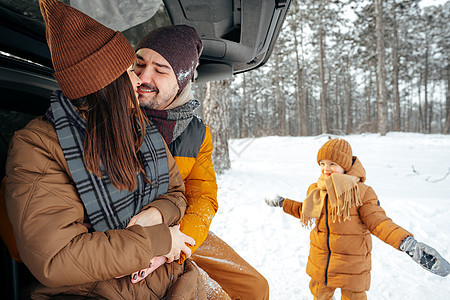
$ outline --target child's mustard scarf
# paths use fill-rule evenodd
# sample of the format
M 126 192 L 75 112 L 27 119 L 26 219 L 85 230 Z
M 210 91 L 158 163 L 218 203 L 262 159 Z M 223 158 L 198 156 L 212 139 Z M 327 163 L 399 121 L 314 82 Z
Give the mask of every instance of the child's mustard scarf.
M 318 181 L 318 187 L 310 192 L 306 199 L 303 201 L 302 210 L 301 223 L 305 226 L 312 225 L 313 219 L 317 219 L 320 217 L 325 201 L 327 194 L 331 208 L 330 214 L 334 223 L 337 219 L 340 223 L 342 217 L 344 220 L 350 220 L 350 208 L 360 206 L 362 203 L 360 199 L 360 195 L 357 183 L 361 180 L 356 176 L 334 173 L 329 176 L 321 175 Z

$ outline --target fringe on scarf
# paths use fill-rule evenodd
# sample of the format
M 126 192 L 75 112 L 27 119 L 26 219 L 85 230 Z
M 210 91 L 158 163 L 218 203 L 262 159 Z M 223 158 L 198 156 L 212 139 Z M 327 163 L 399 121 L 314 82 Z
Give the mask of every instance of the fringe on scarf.
M 310 229 L 314 226 L 316 222 L 316 218 L 305 218 L 303 214 L 300 219 L 301 226 L 305 228 Z
M 337 205 L 333 206 L 332 204 L 330 213 L 332 218 L 333 223 L 336 223 L 337 219 L 339 223 L 343 220 L 344 221 L 351 219 L 350 212 L 351 207 L 357 207 L 363 204 L 362 203 L 359 194 L 359 188 L 356 184 L 352 189 L 345 191 L 342 195 L 338 196 Z

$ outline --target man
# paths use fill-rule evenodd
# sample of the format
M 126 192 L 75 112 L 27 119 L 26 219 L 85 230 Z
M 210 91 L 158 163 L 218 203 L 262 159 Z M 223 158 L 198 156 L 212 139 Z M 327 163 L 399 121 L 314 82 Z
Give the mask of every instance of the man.
M 185 185 L 188 204 L 185 215 L 181 221 L 181 231 L 189 236 L 193 237 L 196 242 L 195 246 L 191 247 L 193 254 L 191 259 L 221 286 L 232 299 L 269 299 L 269 288 L 266 279 L 237 254 L 231 247 L 209 231 L 210 224 L 218 208 L 216 179 L 211 156 L 213 149 L 210 128 L 192 112 L 201 104 L 193 98 L 191 91 L 191 83 L 202 49 L 202 42 L 194 28 L 184 25 L 177 25 L 155 29 L 142 39 L 136 48 L 137 60 L 134 65 L 134 70 L 142 82 L 138 90 L 140 104 L 149 119 L 156 125 L 174 157 Z

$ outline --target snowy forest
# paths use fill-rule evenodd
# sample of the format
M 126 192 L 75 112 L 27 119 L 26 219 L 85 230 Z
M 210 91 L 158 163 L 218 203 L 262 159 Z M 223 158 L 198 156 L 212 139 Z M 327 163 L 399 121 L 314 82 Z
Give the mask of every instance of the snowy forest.
M 450 1 L 437 5 L 424 5 L 425 1 L 411 0 L 338 1 L 326 0 L 293 0 L 270 59 L 264 66 L 252 71 L 240 74 L 230 79 L 195 85 L 195 97 L 203 102 L 203 111 L 198 112 L 211 127 L 215 146 L 214 159 L 216 171 L 220 172 L 229 168 L 228 139 L 270 136 L 312 136 L 325 133 L 343 135 L 365 133 L 379 133 L 383 135 L 391 131 L 450 134 L 450 79 L 449 48 Z

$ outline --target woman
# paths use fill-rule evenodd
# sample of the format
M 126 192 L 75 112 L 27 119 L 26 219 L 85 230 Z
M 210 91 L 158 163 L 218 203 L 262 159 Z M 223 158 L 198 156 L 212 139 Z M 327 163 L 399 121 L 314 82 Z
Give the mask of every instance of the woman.
M 35 299 L 58 295 L 79 295 L 112 299 L 119 298 L 136 298 L 159 299 L 165 296 L 191 298 L 199 298 L 203 296 L 196 269 L 188 262 L 182 265 L 171 263 L 159 268 L 139 284 L 133 284 L 128 277 L 115 278 L 147 267 L 154 256 L 164 256 L 170 262 L 179 256 L 181 251 L 190 256 L 190 251 L 185 243 L 194 243 L 192 239 L 182 234 L 176 224 L 183 216 L 186 206 L 183 183 L 175 163 L 156 128 L 144 120 L 135 97 L 140 81 L 129 67 L 135 59 L 134 51 L 123 35 L 104 26 L 73 8 L 55 0 L 42 0 L 40 4 L 46 27 L 47 40 L 51 53 L 56 78 L 62 90 L 53 92 L 50 107 L 45 116 L 34 119 L 22 130 L 17 132 L 11 142 L 6 169 L 6 202 L 21 259 L 41 284 L 32 295 Z

